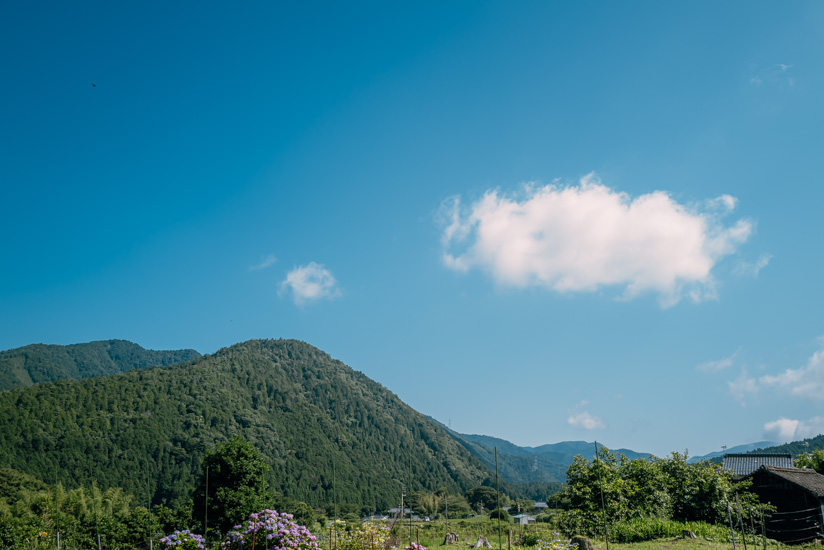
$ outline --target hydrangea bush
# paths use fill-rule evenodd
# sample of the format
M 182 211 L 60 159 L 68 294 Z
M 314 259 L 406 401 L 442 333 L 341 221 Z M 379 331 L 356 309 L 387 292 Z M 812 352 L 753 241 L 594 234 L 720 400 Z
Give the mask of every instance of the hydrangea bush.
M 274 510 L 264 510 L 251 514 L 245 526 L 238 525 L 228 534 L 227 538 L 221 545 L 221 550 L 251 550 L 254 544 L 255 549 L 282 550 L 320 550 L 315 538 L 305 526 L 294 523 L 292 514 L 284 513 L 280 514 Z
M 188 529 L 181 531 L 176 531 L 171 535 L 161 538 L 160 542 L 165 549 L 184 550 L 205 550 L 205 541 L 203 536 L 191 533 Z

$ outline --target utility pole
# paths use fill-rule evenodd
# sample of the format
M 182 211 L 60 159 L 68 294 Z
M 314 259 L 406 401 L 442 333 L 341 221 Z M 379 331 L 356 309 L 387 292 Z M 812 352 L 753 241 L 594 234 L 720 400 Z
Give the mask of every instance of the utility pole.
M 609 542 L 607 522 L 605 506 L 605 501 L 602 480 L 601 474 L 601 470 L 599 468 L 598 472 L 599 476 L 599 486 L 601 494 L 602 506 L 602 511 L 605 533 L 605 538 L 606 546 L 607 550 L 609 550 Z M 599 460 L 598 459 L 598 450 L 597 441 L 595 441 L 595 461 Z
M 209 480 L 209 467 L 207 464 L 206 468 L 205 491 L 204 517 L 204 541 L 208 544 L 208 502 Z
M 499 546 L 499 550 L 502 550 L 500 518 L 499 490 L 498 470 L 497 447 L 494 447 L 495 462 L 496 484 L 496 500 L 498 532 Z

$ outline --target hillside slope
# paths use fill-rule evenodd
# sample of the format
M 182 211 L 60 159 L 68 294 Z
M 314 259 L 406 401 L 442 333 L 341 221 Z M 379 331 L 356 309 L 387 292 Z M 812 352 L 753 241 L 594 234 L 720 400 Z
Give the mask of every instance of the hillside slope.
M 36 344 L 0 352 L 0 391 L 46 382 L 53 382 L 59 380 L 76 380 L 122 373 L 134 369 L 141 369 L 153 366 L 164 366 L 191 361 L 201 356 L 198 352 L 190 349 L 184 350 L 161 351 L 147 350 L 136 344 L 122 340 L 108 340 L 64 346 Z
M 188 499 L 195 486 L 203 455 L 217 443 L 238 433 L 256 446 L 271 465 L 271 482 L 276 490 L 314 506 L 332 502 L 334 492 L 339 502 L 375 505 L 378 509 L 396 505 L 402 485 L 411 477 L 411 490 L 446 488 L 455 493 L 479 484 L 490 472 L 440 427 L 408 406 L 389 390 L 310 345 L 295 341 L 256 340 L 238 344 L 188 364 L 132 371 L 116 376 L 43 384 L 0 393 L 0 463 L 50 483 L 60 482 L 70 487 L 95 481 L 102 487 L 117 486 L 135 495 L 141 503 L 176 502 Z

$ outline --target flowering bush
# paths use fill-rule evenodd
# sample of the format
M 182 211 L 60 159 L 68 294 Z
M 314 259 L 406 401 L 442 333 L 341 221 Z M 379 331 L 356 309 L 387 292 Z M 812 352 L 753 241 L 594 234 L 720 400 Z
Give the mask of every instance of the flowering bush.
M 426 550 L 426 547 L 417 543 L 412 542 L 410 546 L 406 546 L 404 550 Z
M 380 526 L 367 521 L 356 525 L 347 525 L 343 522 L 335 521 L 335 531 L 336 535 L 335 546 L 340 550 L 371 550 L 373 543 L 375 548 L 384 548 L 390 536 L 389 528 L 386 526 Z
M 160 539 L 160 543 L 164 546 L 165 549 L 185 550 L 205 550 L 205 541 L 203 537 L 199 535 L 191 533 L 188 529 L 181 531 L 176 531 L 171 535 L 169 535 Z
M 251 514 L 245 526 L 237 525 L 228 535 L 226 540 L 221 545 L 222 550 L 251 550 L 253 546 L 258 549 L 281 550 L 320 550 L 315 538 L 305 526 L 292 522 L 293 516 L 285 513 L 281 514 L 273 510 L 263 510 L 260 512 Z

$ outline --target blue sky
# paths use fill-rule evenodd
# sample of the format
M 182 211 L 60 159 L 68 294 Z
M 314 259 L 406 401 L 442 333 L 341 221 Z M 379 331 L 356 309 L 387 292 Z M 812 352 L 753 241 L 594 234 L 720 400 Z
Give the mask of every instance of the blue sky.
M 221 2 L 162 3 L 14 4 L 0 22 L 0 350 L 37 342 L 63 344 L 122 337 L 153 349 L 194 348 L 205 354 L 250 338 L 296 338 L 309 342 L 383 384 L 415 408 L 465 432 L 499 436 L 523 445 L 582 439 L 664 455 L 674 450 L 700 454 L 751 441 L 795 439 L 824 431 L 824 300 L 821 288 L 824 185 L 824 5 L 817 2 L 629 2 L 248 3 L 231 9 Z

